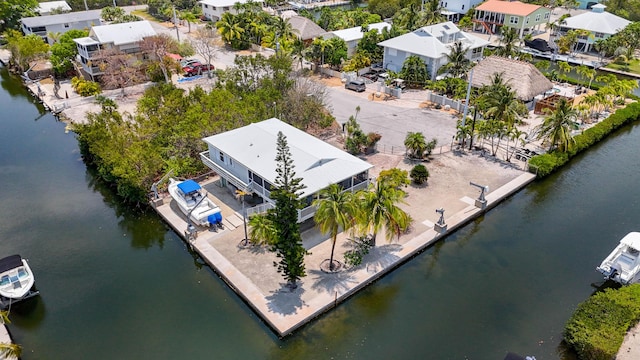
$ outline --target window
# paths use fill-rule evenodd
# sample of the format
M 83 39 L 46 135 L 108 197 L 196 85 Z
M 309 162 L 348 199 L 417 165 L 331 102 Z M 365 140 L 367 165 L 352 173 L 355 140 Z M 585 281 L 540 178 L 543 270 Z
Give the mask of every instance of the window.
M 530 17 L 526 17 L 525 24 L 528 24 L 530 19 Z
M 515 16 L 510 16 L 510 18 L 509 23 L 512 24 L 518 24 L 519 22 L 519 17 Z
M 604 38 L 605 34 L 603 33 L 596 32 L 595 34 L 595 38 Z
M 64 28 L 68 28 L 71 26 L 67 23 L 65 23 L 64 26 Z
M 223 11 L 229 11 L 230 9 L 230 7 L 223 7 Z
M 448 4 L 446 1 L 444 7 L 447 8 Z
M 465 7 L 464 3 L 461 8 L 463 11 Z
M 475 48 L 472 50 L 472 54 L 476 55 L 474 54 L 482 53 L 482 49 L 483 51 L 482 47 L 478 47 L 480 48 Z
M 388 52 L 389 56 L 396 56 L 397 54 L 397 53 L 396 49 L 390 48 L 389 47 Z
M 537 14 L 535 18 L 535 22 L 539 22 L 541 18 L 541 14 Z
M 546 14 L 545 12 L 544 19 L 549 19 L 550 14 L 548 11 Z
M 225 162 L 225 158 L 224 153 L 221 152 L 220 151 L 219 156 L 220 161 L 224 163 Z

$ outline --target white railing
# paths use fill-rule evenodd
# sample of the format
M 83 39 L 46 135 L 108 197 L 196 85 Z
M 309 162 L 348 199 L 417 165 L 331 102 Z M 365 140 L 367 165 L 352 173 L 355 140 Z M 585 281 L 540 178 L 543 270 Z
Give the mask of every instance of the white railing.
M 367 180 L 355 185 L 348 190 L 355 192 L 360 190 L 364 190 L 368 188 L 369 182 L 368 180 Z
M 302 222 L 313 217 L 316 211 L 316 207 L 314 206 L 309 206 L 298 211 L 298 222 Z
M 206 151 L 199 154 L 203 163 L 238 189 L 247 192 L 251 192 L 250 186 L 225 169 L 221 167 L 214 162 L 208 157 L 210 151 Z
M 248 217 L 255 214 L 261 214 L 266 212 L 270 209 L 271 209 L 275 208 L 275 204 L 269 202 L 265 202 L 256 206 L 246 209 L 246 216 Z

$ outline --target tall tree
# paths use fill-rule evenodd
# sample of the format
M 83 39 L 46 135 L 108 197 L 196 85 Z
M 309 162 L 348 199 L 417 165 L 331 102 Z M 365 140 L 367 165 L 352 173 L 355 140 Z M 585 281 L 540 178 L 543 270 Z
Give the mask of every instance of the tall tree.
M 117 88 L 121 88 L 123 97 L 125 94 L 125 88 L 137 83 L 141 78 L 139 62 L 131 55 L 120 51 L 114 48 L 115 49 L 102 50 L 101 52 L 99 68 L 102 71 L 101 80 L 106 87 Z
M 73 62 L 77 54 L 77 47 L 73 39 L 87 36 L 89 31 L 73 29 L 61 35 L 58 41 L 49 48 L 51 53 L 50 58 L 54 71 L 56 75 L 63 75 L 73 69 Z
M 447 72 L 454 77 L 465 77 L 467 73 L 473 65 L 466 55 L 469 49 L 468 47 L 464 47 L 461 41 L 456 41 L 447 56 L 447 63 L 439 69 L 440 74 L 441 73 Z
M 506 57 L 515 56 L 517 52 L 516 49 L 516 44 L 518 40 L 518 34 L 515 28 L 504 26 L 500 30 L 501 34 L 500 41 L 499 40 L 500 45 L 496 51 L 495 54 L 499 56 Z
M 304 257 L 307 253 L 303 246 L 298 221 L 298 210 L 303 206 L 299 199 L 300 193 L 305 187 L 301 178 L 296 177 L 295 168 L 286 137 L 282 132 L 278 132 L 277 139 L 277 154 L 275 160 L 277 164 L 275 184 L 276 189 L 270 193 L 276 204 L 275 209 L 270 210 L 276 234 L 276 240 L 269 250 L 276 252 L 279 262 L 273 264 L 287 281 L 290 289 L 297 289 L 297 281 L 306 275 Z
M 172 67 L 175 67 L 175 61 L 168 57 L 168 53 L 177 53 L 179 49 L 178 42 L 170 36 L 164 33 L 163 34 L 145 37 L 140 43 L 140 47 L 143 52 L 152 55 L 151 58 L 160 69 L 167 83 L 171 81 L 170 73 Z
M 24 36 L 19 32 L 15 30 L 9 30 L 6 32 L 7 46 L 11 53 L 11 61 L 18 69 L 21 72 L 28 71 L 31 61 L 44 57 L 47 53 L 49 49 L 49 45 L 43 41 L 41 37 L 35 34 Z
M 2 0 L 0 3 L 0 33 L 1 33 L 8 29 L 12 29 L 19 30 L 20 19 L 24 17 L 29 17 L 36 16 L 35 10 L 40 3 L 36 0 Z
M 316 225 L 322 233 L 329 233 L 332 241 L 331 253 L 329 261 L 329 271 L 335 270 L 334 259 L 334 253 L 336 244 L 337 236 L 340 230 L 347 231 L 354 225 L 354 220 L 356 215 L 357 207 L 352 191 L 345 191 L 337 184 L 333 184 L 320 191 L 318 199 L 314 201 L 313 205 L 317 208 L 314 218 Z
M 424 86 L 430 78 L 427 66 L 423 60 L 419 56 L 415 55 L 411 55 L 404 60 L 403 66 L 399 74 L 400 77 L 408 82 L 408 85 L 412 87 Z
M 397 188 L 383 178 L 378 178 L 375 184 L 370 185 L 368 191 L 359 192 L 359 199 L 360 209 L 357 221 L 358 225 L 363 232 L 370 232 L 372 236 L 372 245 L 375 246 L 378 233 L 384 226 L 386 238 L 390 240 L 395 236 L 399 237 L 402 233 L 408 229 L 412 220 L 410 216 L 396 204 L 403 202 L 403 199 L 406 194 L 403 190 Z
M 538 126 L 538 130 L 537 139 L 543 139 L 549 142 L 549 152 L 555 148 L 563 152 L 570 150 L 575 143 L 575 140 L 571 134 L 571 130 L 577 130 L 578 128 L 576 121 L 578 113 L 567 100 L 563 98 L 557 104 L 555 110 L 545 117 L 543 123 Z
M 192 46 L 197 54 L 203 57 L 208 64 L 212 64 L 214 59 L 217 57 L 217 52 L 219 51 L 219 47 L 217 45 L 219 41 L 219 37 L 217 34 L 217 32 L 210 28 L 203 27 L 195 31 L 191 36 L 190 42 Z

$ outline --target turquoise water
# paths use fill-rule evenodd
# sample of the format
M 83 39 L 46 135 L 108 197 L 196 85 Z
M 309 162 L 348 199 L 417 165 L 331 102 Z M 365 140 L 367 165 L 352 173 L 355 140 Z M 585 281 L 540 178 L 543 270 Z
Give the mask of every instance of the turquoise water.
M 623 235 L 636 228 L 640 195 L 635 180 L 640 159 L 634 154 L 640 135 L 636 128 L 626 128 L 545 181 L 535 183 L 480 218 L 286 339 L 279 339 L 259 319 L 154 213 L 126 207 L 82 163 L 74 134 L 64 134 L 64 125 L 32 101 L 17 81 L 0 68 L 0 184 L 0 255 L 19 253 L 29 259 L 42 295 L 35 301 L 12 308 L 10 329 L 16 341 L 24 346 L 24 359 L 331 359 L 421 358 L 426 359 L 502 359 L 507 351 L 535 355 L 539 360 L 567 358 L 561 345 L 561 330 L 577 304 L 592 294 L 602 282 L 595 268 Z

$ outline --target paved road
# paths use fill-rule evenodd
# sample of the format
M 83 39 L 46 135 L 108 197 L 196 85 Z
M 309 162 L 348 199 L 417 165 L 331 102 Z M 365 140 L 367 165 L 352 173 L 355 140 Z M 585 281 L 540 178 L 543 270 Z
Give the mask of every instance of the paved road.
M 402 146 L 407 132 L 422 132 L 428 140 L 435 137 L 438 141 L 438 145 L 449 145 L 456 131 L 456 117 L 439 110 L 424 110 L 417 107 L 424 99 L 417 93 L 409 93 L 406 97 L 411 99 L 393 100 L 381 102 L 368 100 L 368 96 L 376 89 L 370 85 L 365 93 L 358 94 L 340 87 L 328 87 L 328 101 L 332 113 L 340 124 L 345 123 L 349 117 L 355 114 L 356 107 L 360 105 L 360 111 L 357 118 L 359 124 L 364 132 L 376 131 L 383 136 L 378 145 L 385 146 Z

